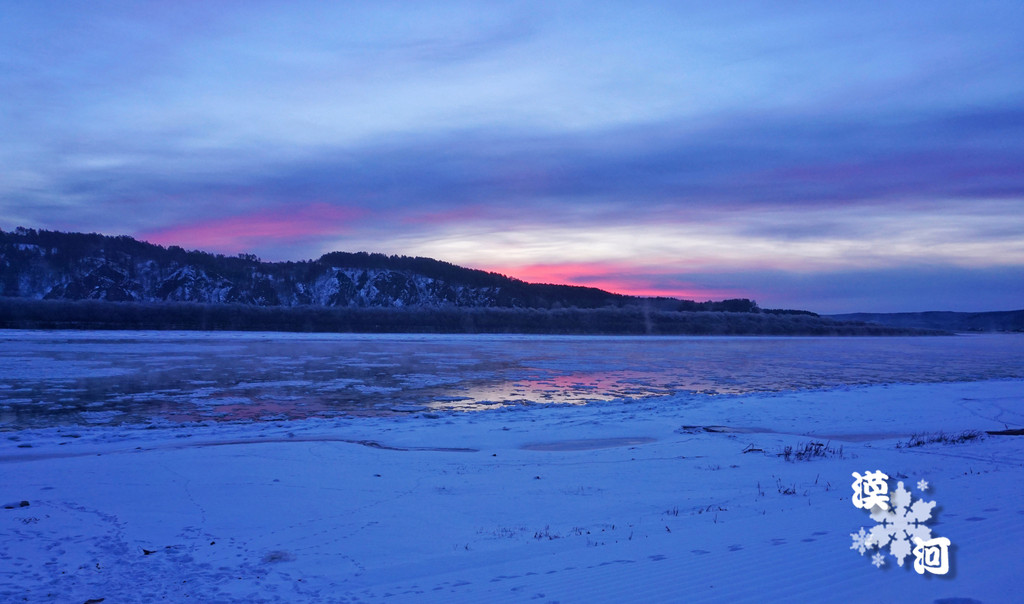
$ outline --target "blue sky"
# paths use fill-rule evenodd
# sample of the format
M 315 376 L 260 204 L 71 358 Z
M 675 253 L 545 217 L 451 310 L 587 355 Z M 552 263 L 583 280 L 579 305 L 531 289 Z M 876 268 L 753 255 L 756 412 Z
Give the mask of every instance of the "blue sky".
M 341 249 L 428 256 L 531 280 L 591 285 L 622 292 L 696 298 L 751 297 L 766 307 L 798 307 L 822 312 L 1016 309 L 1024 306 L 1024 4 L 1018 2 L 950 3 L 760 3 L 46 2 L 0 2 L 0 229 L 18 226 L 132 235 L 152 242 L 228 253 L 253 252 L 267 260 L 299 260 Z

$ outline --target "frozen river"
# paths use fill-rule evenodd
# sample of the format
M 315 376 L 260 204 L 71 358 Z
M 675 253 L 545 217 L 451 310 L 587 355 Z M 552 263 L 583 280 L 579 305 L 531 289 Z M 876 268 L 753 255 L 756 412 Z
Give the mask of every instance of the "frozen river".
M 909 338 L 639 337 L 588 337 L 162 332 L 0 331 L 0 430 L 79 424 L 137 423 L 215 420 L 272 420 L 343 415 L 373 415 L 450 409 L 473 410 L 512 404 L 571 403 L 692 393 L 701 395 L 800 390 L 891 383 L 951 382 L 1024 377 L 1024 336 L 996 334 Z
M 863 602 L 1000 602 L 1020 588 L 1019 544 L 1024 540 L 1024 437 L 983 433 L 1024 428 L 1024 335 L 993 335 L 915 338 L 662 338 L 318 335 L 254 333 L 2 331 L 0 346 L 0 601 L 402 602 Z M 907 493 L 895 509 L 911 509 L 920 532 L 950 540 L 949 574 L 923 577 L 913 570 L 908 531 L 857 549 L 857 535 L 879 520 L 851 504 L 851 472 L 877 471 L 891 477 L 890 493 Z

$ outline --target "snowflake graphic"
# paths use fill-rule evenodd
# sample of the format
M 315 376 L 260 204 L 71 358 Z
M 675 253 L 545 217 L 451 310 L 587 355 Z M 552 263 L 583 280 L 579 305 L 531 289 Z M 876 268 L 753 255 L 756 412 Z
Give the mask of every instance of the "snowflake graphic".
M 927 481 L 922 479 L 917 484 L 917 489 L 921 491 L 926 491 L 929 487 L 929 485 Z
M 858 533 L 851 533 L 850 535 L 853 541 L 850 549 L 859 551 L 858 552 L 863 556 L 866 550 L 874 547 L 869 534 L 864 527 L 861 527 Z
M 872 556 L 872 564 L 876 566 L 876 568 L 880 568 L 885 564 L 885 560 L 884 556 L 880 551 Z
M 909 491 L 904 488 L 903 482 L 899 482 L 897 488 L 890 496 L 891 509 L 885 511 L 876 509 L 870 515 L 878 524 L 869 531 L 868 543 L 881 549 L 888 545 L 890 554 L 896 558 L 899 566 L 903 566 L 905 558 L 912 553 L 914 537 L 926 541 L 932 537 L 931 529 L 923 524 L 931 519 L 931 513 L 936 504 L 936 501 L 927 502 L 920 500 L 914 501 Z

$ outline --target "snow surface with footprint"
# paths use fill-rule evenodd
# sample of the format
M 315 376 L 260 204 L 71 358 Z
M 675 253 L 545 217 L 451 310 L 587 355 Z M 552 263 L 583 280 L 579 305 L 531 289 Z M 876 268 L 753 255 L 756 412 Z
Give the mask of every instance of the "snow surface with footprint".
M 506 406 L 473 413 L 433 410 L 386 417 L 332 417 L 289 420 L 58 426 L 4 430 L 0 441 L 0 601 L 265 602 L 743 602 L 1019 602 L 1020 545 L 1024 539 L 1024 436 L 989 436 L 958 444 L 936 443 L 906 447 L 910 434 L 1024 428 L 1024 379 L 959 382 L 869 385 L 716 396 L 686 393 L 576 405 Z M 929 490 L 913 494 L 938 503 L 930 527 L 953 543 L 949 576 L 919 575 L 890 557 L 880 570 L 851 546 L 851 533 L 873 526 L 869 517 L 851 503 L 851 473 L 881 470 L 910 486 L 927 480 Z M 786 461 L 784 449 L 821 442 L 834 452 L 806 461 Z
M 1021 438 L 991 436 L 977 443 L 897 448 L 898 434 L 959 429 L 996 429 L 1024 423 L 1020 380 L 982 383 L 886 386 L 753 396 L 691 398 L 682 404 L 614 403 L 568 408 L 512 408 L 475 414 L 289 422 L 285 424 L 207 425 L 181 429 L 85 428 L 24 431 L 0 449 L 3 501 L 29 501 L 29 506 L 2 510 L 0 594 L 12 601 L 80 601 L 103 597 L 116 601 L 204 600 L 331 601 L 521 601 L 738 601 L 930 601 L 954 596 L 999 603 L 1013 593 L 1024 531 L 1024 506 L 1020 501 L 1024 456 Z M 930 495 L 941 503 L 934 529 L 955 543 L 953 577 L 921 577 L 903 568 L 876 569 L 849 548 L 849 536 L 867 521 L 850 503 L 850 472 L 877 469 L 931 483 Z M 813 439 L 843 446 L 843 455 L 789 463 L 775 453 Z M 719 432 L 679 429 L 684 425 L 731 425 L 751 431 Z M 601 447 L 529 445 L 593 439 Z

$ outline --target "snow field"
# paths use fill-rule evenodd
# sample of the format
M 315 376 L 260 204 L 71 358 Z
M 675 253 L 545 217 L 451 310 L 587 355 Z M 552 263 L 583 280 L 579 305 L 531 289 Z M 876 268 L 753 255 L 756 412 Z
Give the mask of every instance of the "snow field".
M 1024 426 L 1023 381 L 879 386 L 744 396 L 681 396 L 670 401 L 601 403 L 582 407 L 516 407 L 471 414 L 171 426 L 155 428 L 105 426 L 25 430 L 0 439 L 0 504 L 30 502 L 0 511 L 0 599 L 7 601 L 110 601 L 523 602 L 835 601 L 930 602 L 952 597 L 1004 603 L 1014 598 L 1024 526 L 1024 438 L 991 436 L 977 442 L 896 448 L 913 433 Z M 850 534 L 874 522 L 851 503 L 851 471 L 883 470 L 938 506 L 930 527 L 953 542 L 953 571 L 947 577 L 921 576 L 889 557 L 881 570 L 851 548 Z M 785 461 L 783 447 L 821 441 L 837 452 L 807 461 Z M 527 445 L 589 441 L 561 447 L 522 448 Z M 926 494 L 911 488 L 921 478 L 931 483 Z M 613 439 L 652 439 L 619 446 Z M 727 431 L 707 432 L 705 426 L 727 426 Z

